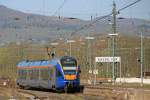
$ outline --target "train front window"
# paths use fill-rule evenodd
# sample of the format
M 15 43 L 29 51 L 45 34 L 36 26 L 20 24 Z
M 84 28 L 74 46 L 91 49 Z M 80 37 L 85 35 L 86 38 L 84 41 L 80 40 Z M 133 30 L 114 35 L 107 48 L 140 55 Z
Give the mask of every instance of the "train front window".
M 64 74 L 68 74 L 73 75 L 71 74 L 76 74 L 77 62 L 74 58 L 68 57 L 64 58 L 61 59 L 61 64 L 63 68 Z
M 70 67 L 75 66 L 76 66 L 76 61 L 63 61 L 61 62 L 62 66 Z

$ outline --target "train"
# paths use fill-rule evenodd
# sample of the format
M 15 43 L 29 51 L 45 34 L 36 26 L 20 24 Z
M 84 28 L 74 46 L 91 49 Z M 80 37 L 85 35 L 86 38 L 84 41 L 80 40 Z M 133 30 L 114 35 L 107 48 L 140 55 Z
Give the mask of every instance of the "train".
M 31 61 L 27 60 L 19 62 L 17 65 L 17 80 L 16 82 L 19 87 L 23 88 L 28 87 L 35 88 L 52 89 L 58 91 L 64 91 L 66 92 L 70 90 L 80 91 L 81 90 L 80 83 L 80 74 L 81 72 L 80 67 L 77 62 L 77 60 L 73 57 L 68 56 L 64 56 L 59 58 L 54 58 L 50 60 L 45 60 Z

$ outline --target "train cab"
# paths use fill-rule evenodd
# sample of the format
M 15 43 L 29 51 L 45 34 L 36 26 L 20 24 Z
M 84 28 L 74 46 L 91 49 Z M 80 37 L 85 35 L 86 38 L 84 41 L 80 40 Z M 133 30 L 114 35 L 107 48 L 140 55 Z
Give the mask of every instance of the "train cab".
M 64 78 L 66 83 L 66 87 L 68 88 L 72 88 L 79 87 L 80 83 L 79 72 L 80 74 L 79 68 L 77 64 L 77 60 L 76 59 L 72 57 L 65 56 L 60 59 L 60 60 L 64 75 Z

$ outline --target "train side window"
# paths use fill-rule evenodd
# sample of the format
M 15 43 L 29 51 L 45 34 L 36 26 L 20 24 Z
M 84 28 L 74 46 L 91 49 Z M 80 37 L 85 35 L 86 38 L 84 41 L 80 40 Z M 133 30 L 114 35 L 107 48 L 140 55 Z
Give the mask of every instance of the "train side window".
M 39 76 L 39 70 L 37 69 L 34 69 L 30 70 L 30 77 L 31 75 L 30 79 L 33 80 L 38 80 Z
M 43 69 L 39 70 L 41 71 L 41 79 L 44 80 L 48 80 L 48 69 Z
M 39 78 L 39 71 L 40 70 L 36 69 L 34 71 L 34 80 L 38 80 Z
M 19 70 L 19 79 L 26 79 L 27 75 L 27 71 L 25 70 Z
M 19 69 L 18 74 L 19 79 L 22 79 L 22 70 L 20 70 Z
M 32 70 L 30 70 L 30 79 L 33 80 L 34 78 L 34 71 Z
M 27 75 L 27 71 L 25 70 L 23 70 L 23 79 L 26 79 Z
M 29 68 L 28 73 L 28 78 L 30 81 L 31 77 L 31 70 Z

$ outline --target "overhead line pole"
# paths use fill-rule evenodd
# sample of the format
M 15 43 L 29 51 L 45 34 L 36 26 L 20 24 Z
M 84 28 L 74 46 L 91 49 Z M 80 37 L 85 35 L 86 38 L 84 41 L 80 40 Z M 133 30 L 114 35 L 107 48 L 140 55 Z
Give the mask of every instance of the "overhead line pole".
M 113 61 L 112 66 L 112 70 L 113 78 L 112 76 L 113 80 L 113 85 L 115 82 L 115 64 L 114 60 L 115 54 L 115 41 L 116 27 L 116 16 L 117 14 L 116 9 L 116 5 L 114 1 L 113 2 L 113 12 L 112 10 L 113 14 L 113 22 L 112 26 L 113 32 L 114 35 L 112 35 L 113 41 L 112 47 L 113 51 L 112 49 L 113 53 L 112 51 Z
M 144 55 L 143 50 L 144 52 L 143 47 L 143 32 L 141 30 L 141 60 L 140 58 L 141 64 L 140 62 L 141 66 L 141 86 L 143 86 L 143 66 L 144 60 L 143 53 Z

